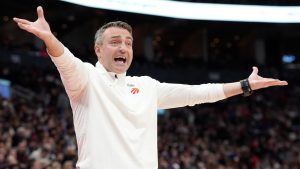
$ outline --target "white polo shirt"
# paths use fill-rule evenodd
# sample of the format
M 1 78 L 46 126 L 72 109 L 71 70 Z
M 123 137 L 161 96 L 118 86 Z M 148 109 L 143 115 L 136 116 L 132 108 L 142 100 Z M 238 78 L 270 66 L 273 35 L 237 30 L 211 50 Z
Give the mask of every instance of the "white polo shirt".
M 64 53 L 59 57 L 51 57 L 59 72 L 63 83 L 70 100 L 73 113 L 75 131 L 77 139 L 78 149 L 78 157 L 77 168 L 82 169 L 158 169 L 157 138 L 157 108 L 172 108 L 198 104 L 206 102 L 214 102 L 225 98 L 222 84 L 185 85 L 175 84 L 161 83 L 147 76 L 137 77 L 126 76 L 126 74 L 118 74 L 107 72 L 101 64 L 97 63 L 95 67 L 89 63 L 85 63 L 73 56 L 67 48 L 64 48 Z

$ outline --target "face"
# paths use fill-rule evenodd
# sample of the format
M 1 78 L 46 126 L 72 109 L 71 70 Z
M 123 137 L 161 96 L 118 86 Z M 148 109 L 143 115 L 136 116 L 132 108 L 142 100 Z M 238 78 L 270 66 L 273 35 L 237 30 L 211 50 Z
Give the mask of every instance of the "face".
M 131 34 L 125 29 L 114 27 L 109 27 L 111 28 L 107 28 L 103 34 L 103 37 L 102 42 L 98 42 L 95 46 L 95 52 L 97 56 L 99 61 L 104 67 L 108 72 L 113 72 L 118 74 L 126 72 L 130 66 L 132 61 L 133 55 L 133 51 L 132 47 L 133 39 Z

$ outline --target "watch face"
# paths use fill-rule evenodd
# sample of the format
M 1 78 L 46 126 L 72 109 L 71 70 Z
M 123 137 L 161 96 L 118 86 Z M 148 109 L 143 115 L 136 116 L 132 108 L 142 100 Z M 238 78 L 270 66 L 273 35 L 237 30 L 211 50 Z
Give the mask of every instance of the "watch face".
M 241 80 L 240 82 L 243 93 L 243 96 L 250 96 L 252 93 L 253 92 L 250 86 L 249 81 L 248 79 L 243 79 L 245 80 Z

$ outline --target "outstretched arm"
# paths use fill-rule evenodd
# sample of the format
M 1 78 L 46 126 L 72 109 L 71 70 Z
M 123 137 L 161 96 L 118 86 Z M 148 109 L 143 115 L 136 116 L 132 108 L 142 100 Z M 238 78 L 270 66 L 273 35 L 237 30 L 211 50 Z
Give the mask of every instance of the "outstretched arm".
M 285 81 L 282 81 L 277 79 L 269 78 L 265 78 L 258 75 L 258 69 L 257 67 L 253 67 L 253 71 L 252 72 L 248 78 L 249 83 L 252 90 L 256 90 L 273 86 L 283 86 L 289 84 Z M 225 96 L 228 97 L 234 96 L 239 94 L 243 93 L 240 82 L 234 82 L 232 83 L 225 83 L 223 86 Z
M 52 33 L 49 25 L 45 19 L 43 9 L 40 5 L 37 9 L 37 13 L 38 17 L 36 21 L 32 22 L 27 20 L 18 18 L 14 18 L 14 20 L 18 25 L 22 29 L 28 32 L 33 34 L 42 40 L 46 44 L 48 54 L 50 55 L 52 60 L 56 66 L 60 74 L 61 78 L 66 90 L 69 97 L 74 99 L 79 98 L 85 89 L 88 79 L 88 74 L 85 65 L 81 60 L 77 58 L 66 48 L 64 46 Z
M 213 84 L 191 85 L 172 84 L 166 83 L 158 83 L 158 87 L 157 91 L 158 97 L 158 107 L 166 109 L 167 108 L 173 108 L 187 106 L 187 105 L 192 106 L 196 104 L 206 103 L 210 103 L 218 101 L 233 96 L 243 93 L 242 87 L 240 82 L 234 82 L 232 83 L 217 83 Z M 264 78 L 258 75 L 258 69 L 254 66 L 251 74 L 248 78 L 249 85 L 251 90 L 255 90 L 272 86 L 281 86 L 289 84 L 285 81 L 283 81 L 276 79 L 268 78 Z
M 37 6 L 37 12 L 38 18 L 36 21 L 32 22 L 31 22 L 27 20 L 18 18 L 14 18 L 14 20 L 18 25 L 20 28 L 28 32 L 33 34 L 42 40 L 45 44 L 47 48 L 48 52 L 51 56 L 57 57 L 62 55 L 64 51 L 64 47 L 62 43 L 55 37 L 51 31 L 50 27 L 46 20 L 45 19 L 43 9 L 40 5 L 38 8 Z

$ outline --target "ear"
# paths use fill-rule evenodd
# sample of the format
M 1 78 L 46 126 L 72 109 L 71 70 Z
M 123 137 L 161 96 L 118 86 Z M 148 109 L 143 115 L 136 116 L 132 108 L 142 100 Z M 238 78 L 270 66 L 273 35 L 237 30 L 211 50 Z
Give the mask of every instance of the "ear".
M 97 56 L 98 60 L 100 60 L 100 55 L 101 51 L 100 46 L 99 44 L 95 44 L 94 48 L 95 52 L 95 53 Z

